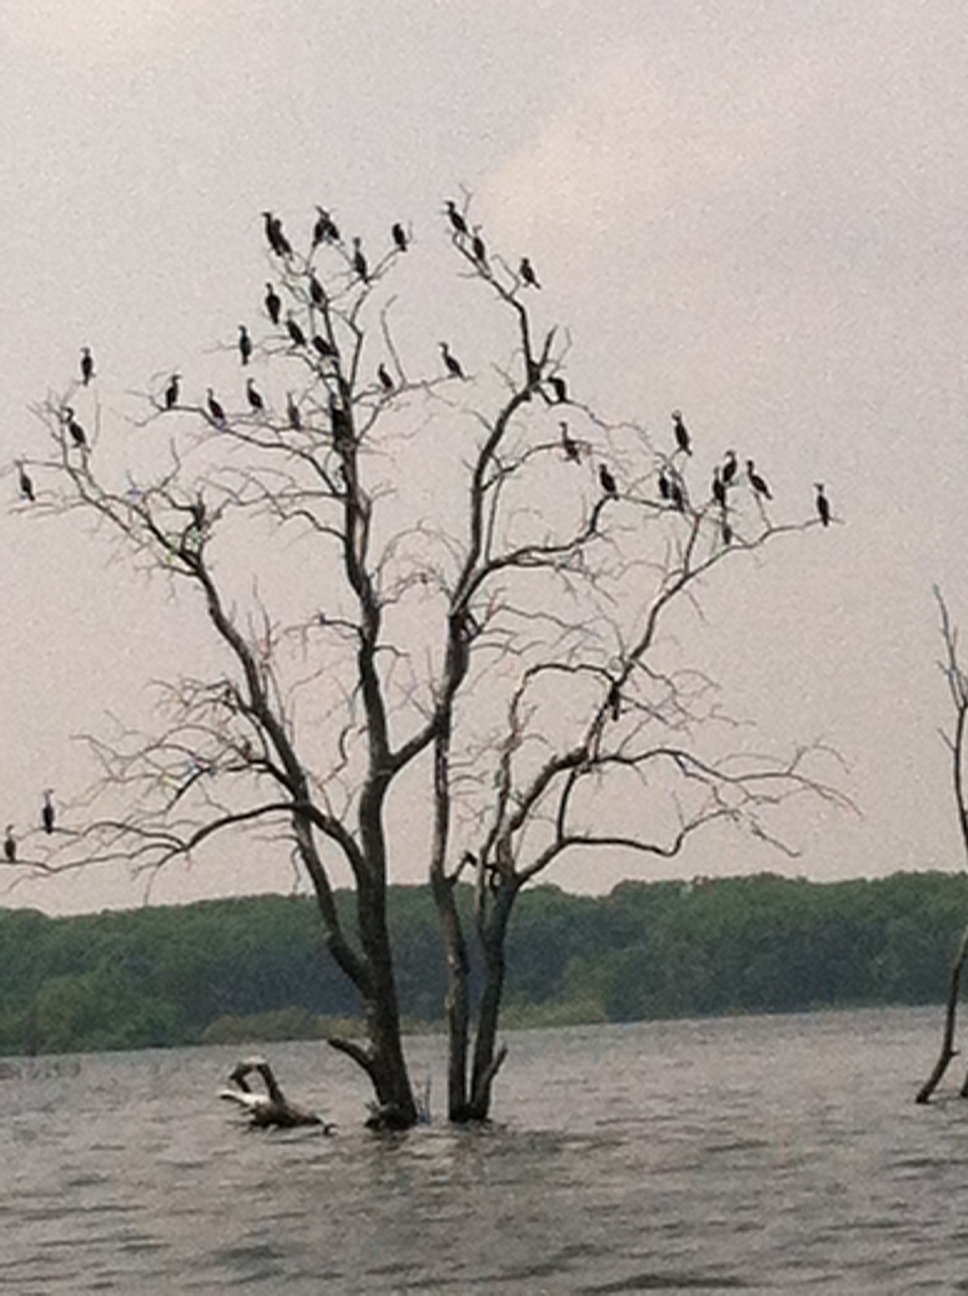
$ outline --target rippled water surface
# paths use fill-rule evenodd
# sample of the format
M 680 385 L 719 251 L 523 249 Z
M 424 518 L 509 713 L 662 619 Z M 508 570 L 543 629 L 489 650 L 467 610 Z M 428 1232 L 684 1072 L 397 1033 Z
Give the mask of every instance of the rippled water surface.
M 316 1043 L 274 1045 L 270 1055 L 288 1092 L 338 1122 L 338 1131 L 249 1132 L 215 1094 L 238 1051 L 213 1048 L 18 1061 L 19 1074 L 0 1081 L 4 1117 L 0 1126 L 0 1288 L 21 1294 L 63 1292 L 467 1292 L 816 1291 L 851 1293 L 968 1292 L 968 1102 L 944 1096 L 928 1109 L 914 1106 L 912 1096 L 936 1056 L 941 1022 L 937 1008 L 515 1032 L 497 1090 L 496 1124 L 484 1132 L 452 1131 L 441 1124 L 390 1137 L 369 1136 L 361 1127 L 366 1090 L 347 1060 Z M 443 1076 L 441 1040 L 420 1038 L 409 1045 L 416 1078 Z

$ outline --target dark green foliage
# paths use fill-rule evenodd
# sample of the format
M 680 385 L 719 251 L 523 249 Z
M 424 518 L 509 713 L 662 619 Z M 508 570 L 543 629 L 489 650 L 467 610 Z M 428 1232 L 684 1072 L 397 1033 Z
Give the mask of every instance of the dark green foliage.
M 576 897 L 544 885 L 522 895 L 508 939 L 508 1022 L 533 1023 L 795 1010 L 818 1006 L 944 1001 L 950 959 L 968 917 L 968 891 L 963 875 L 928 873 L 822 885 L 768 875 L 684 883 L 623 883 L 603 898 Z M 0 911 L 0 1051 L 9 1053 L 156 1046 L 215 1039 L 234 1040 L 316 1035 L 359 1015 L 356 996 L 327 954 L 315 904 L 306 898 L 261 897 L 55 919 L 30 911 Z M 426 887 L 392 887 L 390 913 L 402 1013 L 413 1023 L 441 1021 L 446 980 L 435 910 Z M 470 914 L 471 890 L 461 889 L 461 909 Z M 348 919 L 353 897 L 338 897 Z

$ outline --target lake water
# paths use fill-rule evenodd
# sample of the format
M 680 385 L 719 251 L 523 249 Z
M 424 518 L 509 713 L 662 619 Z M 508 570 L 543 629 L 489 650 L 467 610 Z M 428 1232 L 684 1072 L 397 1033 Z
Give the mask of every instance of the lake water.
M 63 1292 L 436 1293 L 782 1292 L 804 1290 L 853 1294 L 968 1291 L 968 1102 L 953 1097 L 960 1075 L 930 1108 L 915 1106 L 912 1097 L 936 1057 L 941 1029 L 941 1008 L 710 1020 L 511 1033 L 509 1058 L 498 1082 L 494 1127 L 452 1132 L 444 1123 L 390 1137 L 362 1130 L 366 1088 L 349 1061 L 315 1042 L 274 1045 L 267 1049 L 287 1092 L 338 1122 L 338 1131 L 252 1132 L 216 1093 L 240 1050 L 216 1048 L 19 1060 L 20 1075 L 0 1080 L 4 1108 L 0 1131 L 0 1288 L 25 1296 Z M 415 1078 L 443 1079 L 442 1040 L 410 1040 Z

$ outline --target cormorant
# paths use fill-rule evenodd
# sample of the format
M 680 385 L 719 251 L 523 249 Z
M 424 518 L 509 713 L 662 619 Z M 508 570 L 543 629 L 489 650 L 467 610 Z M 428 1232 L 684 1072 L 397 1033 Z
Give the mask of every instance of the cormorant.
M 244 366 L 248 365 L 252 351 L 252 342 L 245 324 L 239 324 L 238 348 L 242 365 Z
M 763 496 L 767 499 L 773 499 L 772 494 L 768 485 L 763 477 L 756 472 L 754 461 L 749 458 L 746 462 L 748 479 L 755 493 Z
M 688 455 L 692 454 L 690 437 L 687 429 L 684 423 L 682 414 L 680 410 L 674 410 L 671 415 L 673 423 L 675 438 L 679 449 Z
M 532 265 L 528 257 L 524 256 L 520 261 L 519 272 L 524 285 L 540 288 L 541 286 L 537 279 Z
M 556 403 L 568 403 L 569 399 L 566 382 L 563 378 L 557 375 L 551 375 L 547 380 L 555 395 Z
M 666 476 L 664 470 L 660 470 L 658 476 L 658 488 L 660 496 L 663 501 L 669 501 L 671 497 L 671 489 L 669 480 Z
M 83 346 L 80 364 L 82 380 L 84 386 L 88 385 L 94 375 L 94 363 L 90 348 L 87 346 Z
M 681 513 L 685 513 L 685 497 L 682 486 L 678 478 L 673 477 L 669 482 L 669 498 L 675 509 Z
M 378 367 L 377 374 L 381 386 L 386 393 L 392 393 L 394 389 L 394 383 L 392 378 L 382 361 Z
M 446 211 L 453 229 L 456 234 L 464 236 L 468 235 L 468 230 L 466 222 L 463 216 L 457 209 L 453 200 L 448 199 L 446 202 Z
M 318 216 L 314 226 L 313 235 L 313 248 L 317 247 L 322 242 L 338 242 L 340 237 L 338 229 L 328 211 L 317 205 Z
M 486 247 L 483 239 L 479 232 L 481 226 L 475 226 L 474 228 L 471 246 L 473 256 L 480 265 L 486 267 L 487 261 Z
M 718 466 L 714 471 L 712 483 L 712 495 L 717 504 L 724 508 L 726 507 L 726 487 L 721 475 Z
M 721 475 L 724 484 L 727 488 L 731 485 L 735 477 L 737 469 L 737 460 L 735 451 L 731 449 L 727 449 L 726 456 Z
M 829 526 L 830 520 L 830 506 L 824 492 L 824 487 L 823 483 L 815 483 L 816 495 L 816 506 L 817 512 L 824 527 Z
M 248 402 L 253 411 L 257 413 L 263 413 L 265 408 L 263 398 L 254 385 L 253 378 L 247 379 L 246 394 Z
M 177 372 L 172 374 L 164 393 L 164 401 L 166 410 L 171 410 L 177 405 L 179 397 L 179 384 L 180 376 Z
M 402 225 L 398 221 L 392 225 L 392 237 L 397 249 L 401 252 L 406 252 L 408 245 L 407 235 Z
M 364 284 L 369 284 L 369 273 L 367 260 L 362 250 L 360 237 L 353 237 L 353 243 L 354 251 L 352 261 L 354 270 Z
M 273 252 L 277 255 L 283 257 L 288 257 L 292 255 L 292 248 L 283 231 L 281 218 L 275 217 L 270 211 L 263 211 L 266 238 Z
M 568 425 L 564 420 L 559 423 L 561 435 L 561 443 L 565 453 L 566 459 L 573 462 L 580 463 L 581 456 L 579 444 L 569 435 Z
M 23 464 L 19 462 L 18 466 L 19 480 L 19 488 L 21 496 L 31 502 L 35 502 L 35 494 L 32 480 L 28 474 Z
M 317 333 L 312 336 L 312 345 L 321 358 L 326 359 L 332 359 L 336 357 L 337 353 L 334 347 L 330 344 L 328 340 L 321 335 Z
M 282 303 L 271 282 L 266 282 L 266 294 L 264 300 L 266 311 L 273 325 L 279 324 Z
M 618 492 L 616 480 L 605 464 L 599 465 L 599 481 L 607 497 L 618 498 Z
M 5 857 L 8 863 L 12 863 L 16 862 L 16 852 L 17 846 L 16 841 L 13 835 L 13 824 L 7 824 L 5 831 L 5 836 L 3 846 Z
M 41 814 L 43 829 L 48 835 L 53 833 L 55 820 L 55 809 L 52 800 L 52 795 L 53 789 L 48 788 L 43 790 L 43 802 Z
M 212 387 L 207 387 L 207 407 L 213 421 L 217 426 L 222 427 L 226 426 L 226 418 L 224 408 L 216 398 Z
M 306 338 L 304 332 L 291 315 L 287 315 L 286 324 L 287 330 L 294 345 L 298 347 L 304 347 L 306 344 Z
M 725 515 L 721 518 L 721 533 L 723 542 L 727 547 L 731 544 L 733 537 L 732 529 Z
M 249 1114 L 252 1126 L 262 1128 L 273 1126 L 285 1128 L 307 1125 L 320 1125 L 327 1134 L 334 1128 L 325 1122 L 316 1114 L 289 1102 L 285 1097 L 267 1061 L 262 1056 L 254 1056 L 239 1062 L 230 1074 L 229 1079 L 237 1087 L 220 1089 L 219 1096 L 240 1106 Z M 254 1071 L 258 1071 L 266 1087 L 266 1094 L 253 1093 L 247 1078 Z
M 444 363 L 448 371 L 451 376 L 463 379 L 464 373 L 461 364 L 457 359 L 450 351 L 447 342 L 441 341 L 439 345 Z
M 75 446 L 82 449 L 87 447 L 87 442 L 86 435 L 82 426 L 77 422 L 73 408 L 69 406 L 64 407 L 65 422 L 69 433 Z
M 619 720 L 621 712 L 621 691 L 618 683 L 613 681 L 609 690 L 606 701 L 610 711 L 611 718 L 614 722 Z
M 302 427 L 301 415 L 298 407 L 291 393 L 287 393 L 287 414 L 290 427 L 294 430 L 299 431 Z
M 311 299 L 316 307 L 321 309 L 325 304 L 326 299 L 324 291 L 321 284 L 316 276 L 314 271 L 310 269 L 309 276 L 309 286 Z

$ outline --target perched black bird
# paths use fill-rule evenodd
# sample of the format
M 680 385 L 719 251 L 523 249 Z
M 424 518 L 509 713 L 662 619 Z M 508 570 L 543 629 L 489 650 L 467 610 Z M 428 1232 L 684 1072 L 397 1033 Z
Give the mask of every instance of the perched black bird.
M 721 474 L 723 482 L 726 487 L 730 486 L 734 479 L 737 471 L 737 458 L 734 450 L 730 449 L 726 453 L 725 461 L 723 465 Z
M 552 375 L 547 380 L 555 395 L 556 403 L 567 403 L 569 399 L 566 382 L 563 378 L 557 375 Z
M 334 359 L 337 355 L 336 350 L 328 340 L 318 333 L 313 335 L 312 340 L 312 345 L 321 358 L 326 359 Z
M 88 346 L 83 346 L 82 351 L 80 365 L 83 386 L 87 386 L 95 374 L 94 363 L 91 351 Z
M 287 316 L 286 323 L 287 330 L 294 345 L 298 347 L 306 347 L 306 338 L 304 332 L 291 314 Z
M 248 378 L 246 388 L 246 394 L 248 402 L 254 412 L 259 413 L 264 412 L 264 402 L 263 398 L 256 388 L 252 378 Z
M 721 534 L 724 545 L 728 546 L 731 544 L 733 537 L 732 529 L 728 520 L 724 514 L 721 520 Z
M 688 455 L 692 454 L 690 437 L 687 429 L 684 423 L 682 414 L 680 410 L 673 410 L 672 415 L 673 427 L 678 449 Z
M 568 425 L 564 420 L 559 423 L 561 435 L 561 443 L 564 450 L 566 459 L 573 462 L 580 463 L 581 457 L 579 444 L 569 435 Z
M 618 682 L 612 682 L 606 701 L 610 711 L 611 718 L 614 722 L 619 720 L 621 712 L 621 691 Z
M 831 513 L 829 502 L 825 496 L 823 483 L 815 483 L 816 495 L 816 506 L 817 512 L 824 527 L 829 526 Z
M 712 483 L 712 495 L 717 504 L 724 508 L 726 507 L 726 487 L 721 475 L 718 466 L 714 471 Z
M 396 247 L 400 252 L 406 252 L 408 245 L 408 240 L 406 232 L 401 224 L 397 222 L 392 227 L 391 231 L 393 240 Z
M 226 426 L 226 418 L 224 408 L 216 398 L 212 387 L 207 388 L 207 404 L 208 410 L 213 421 L 217 426 L 222 427 Z
M 45 833 L 49 834 L 53 833 L 55 821 L 55 809 L 51 798 L 53 790 L 48 788 L 43 790 L 43 802 L 41 814 L 43 828 Z
M 386 393 L 392 393 L 394 389 L 394 383 L 392 378 L 382 361 L 378 367 L 377 374 L 381 386 Z
M 444 363 L 448 371 L 451 376 L 464 379 L 464 372 L 460 363 L 457 359 L 450 351 L 447 342 L 440 342 L 439 345 Z
M 528 257 L 521 258 L 519 269 L 520 276 L 525 286 L 540 288 L 541 286 L 537 279 L 532 265 Z
M 599 465 L 599 478 L 602 488 L 607 496 L 613 498 L 618 498 L 618 492 L 616 480 L 605 464 Z
M 75 418 L 75 413 L 72 407 L 64 406 L 64 420 L 75 447 L 82 449 L 87 447 L 87 440 L 85 432 L 83 428 Z
M 287 415 L 290 427 L 294 430 L 299 431 L 302 429 L 302 423 L 300 411 L 291 393 L 287 393 Z
M 17 846 L 16 841 L 13 835 L 13 824 L 7 824 L 5 831 L 5 836 L 3 846 L 5 857 L 8 863 L 12 863 L 16 862 L 16 852 Z
M 166 410 L 171 410 L 177 405 L 179 397 L 179 387 L 180 375 L 177 373 L 173 373 L 165 390 L 164 395 L 164 401 Z
M 674 477 L 669 480 L 669 499 L 675 509 L 681 513 L 685 513 L 685 497 L 682 485 L 678 478 Z
M 362 250 L 360 237 L 353 237 L 353 243 L 354 251 L 352 260 L 353 268 L 355 272 L 364 284 L 369 284 L 369 273 L 367 260 Z
M 317 205 L 318 216 L 314 226 L 313 235 L 313 248 L 317 247 L 321 242 L 338 242 L 340 237 L 339 231 L 330 214 L 327 210 Z
M 471 246 L 473 255 L 476 261 L 482 266 L 486 267 L 487 261 L 487 256 L 485 243 L 479 232 L 481 226 L 475 226 L 474 228 Z
M 321 309 L 325 304 L 326 299 L 324 291 L 321 284 L 315 274 L 314 271 L 310 270 L 309 281 L 310 295 L 314 305 Z
M 456 234 L 463 236 L 468 235 L 468 230 L 466 222 L 463 216 L 457 209 L 454 200 L 446 200 L 446 211 L 450 221 L 452 228 Z
M 747 460 L 746 463 L 748 479 L 755 493 L 769 499 L 773 498 L 769 487 L 765 480 L 756 470 L 753 460 Z
M 660 496 L 663 501 L 669 501 L 671 497 L 671 492 L 670 481 L 666 476 L 664 471 L 660 470 L 658 476 L 658 488 Z
M 245 324 L 239 324 L 238 348 L 242 366 L 248 365 L 252 352 L 252 342 Z
M 31 502 L 35 502 L 35 496 L 33 483 L 24 466 L 23 463 L 18 463 L 19 487 L 21 496 Z
M 292 254 L 292 247 L 283 231 L 281 218 L 276 217 L 269 211 L 264 211 L 265 233 L 271 249 L 276 255 L 289 258 Z
M 272 284 L 266 281 L 266 294 L 264 300 L 266 311 L 273 325 L 279 324 L 282 303 Z

